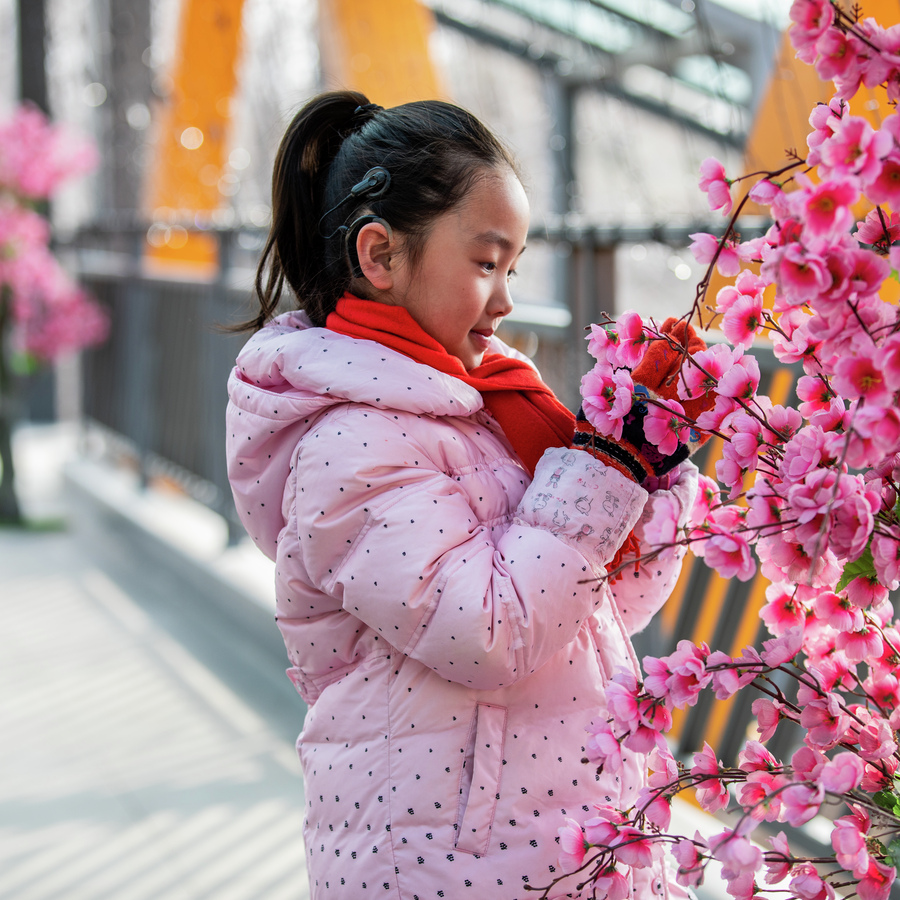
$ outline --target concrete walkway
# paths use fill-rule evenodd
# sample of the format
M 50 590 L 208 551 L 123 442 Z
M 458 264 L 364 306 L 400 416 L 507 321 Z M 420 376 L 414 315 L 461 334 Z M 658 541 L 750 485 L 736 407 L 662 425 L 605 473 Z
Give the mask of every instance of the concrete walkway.
M 74 459 L 74 435 L 59 429 L 32 429 L 16 436 L 22 503 L 34 519 L 65 515 L 67 528 L 43 533 L 0 530 L 0 897 L 4 900 L 212 900 L 303 900 L 308 897 L 301 834 L 303 794 L 293 740 L 302 723 L 303 706 L 284 675 L 284 651 L 268 610 L 261 605 L 228 594 L 202 557 L 215 543 L 180 497 L 139 493 L 132 475 Z M 255 558 L 248 568 L 257 573 L 261 598 L 266 568 Z M 169 534 L 170 547 L 153 535 L 152 521 Z

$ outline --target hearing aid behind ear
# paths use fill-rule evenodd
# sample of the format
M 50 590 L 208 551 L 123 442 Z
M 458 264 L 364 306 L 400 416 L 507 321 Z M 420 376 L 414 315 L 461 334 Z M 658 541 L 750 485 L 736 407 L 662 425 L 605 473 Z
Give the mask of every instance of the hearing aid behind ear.
M 334 229 L 329 233 L 325 233 L 325 224 L 328 218 L 350 200 L 359 200 L 363 198 L 375 200 L 382 198 L 387 192 L 390 186 L 391 176 L 387 169 L 381 166 L 377 166 L 368 170 L 362 180 L 353 186 L 345 197 L 338 203 L 322 215 L 318 224 L 319 234 L 327 241 L 343 230 L 346 238 L 346 231 L 361 220 L 357 219 L 351 226 L 341 225 Z
M 350 192 L 351 196 L 355 197 L 364 194 L 370 199 L 378 199 L 386 193 L 390 185 L 390 174 L 384 167 L 376 166 L 367 171 L 363 179 L 351 188 Z
M 384 219 L 375 215 L 368 214 L 359 217 L 346 227 L 344 238 L 346 245 L 346 250 L 349 260 L 352 274 L 354 278 L 363 278 L 364 274 L 360 266 L 356 244 L 356 239 L 360 229 L 365 225 L 371 223 L 381 224 L 386 230 L 389 241 L 393 241 L 393 233 L 390 224 Z M 383 172 L 388 173 L 382 169 Z

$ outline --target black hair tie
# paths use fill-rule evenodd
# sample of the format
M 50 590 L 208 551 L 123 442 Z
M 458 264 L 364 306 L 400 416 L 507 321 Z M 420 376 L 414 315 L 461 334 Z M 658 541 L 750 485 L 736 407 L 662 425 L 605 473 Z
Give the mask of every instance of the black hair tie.
M 354 118 L 363 116 L 364 115 L 367 117 L 366 122 L 377 112 L 383 111 L 383 107 L 374 103 L 370 103 L 362 105 L 356 107 L 353 114 Z

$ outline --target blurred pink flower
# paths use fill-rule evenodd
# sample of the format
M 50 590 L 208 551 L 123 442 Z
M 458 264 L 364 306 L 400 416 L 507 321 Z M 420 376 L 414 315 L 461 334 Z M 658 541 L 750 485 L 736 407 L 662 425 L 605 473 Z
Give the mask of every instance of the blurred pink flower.
M 772 851 L 766 854 L 765 861 L 767 872 L 765 878 L 766 884 L 778 884 L 786 878 L 792 866 L 793 855 L 789 846 L 784 831 L 768 838 Z
M 819 776 L 819 782 L 826 791 L 837 794 L 843 794 L 858 787 L 861 782 L 864 770 L 864 762 L 854 753 L 845 751 L 837 754 L 823 766 Z
M 695 832 L 694 840 L 683 838 L 677 840 L 670 850 L 678 863 L 678 869 L 676 877 L 678 884 L 687 887 L 694 887 L 703 883 L 704 863 L 699 850 L 708 848 L 705 842 L 698 832 Z
M 723 215 L 729 215 L 732 209 L 733 201 L 730 192 L 730 183 L 726 177 L 724 166 L 715 157 L 708 157 L 702 162 L 700 167 L 701 177 L 699 183 L 700 189 L 708 194 L 709 207 L 713 211 L 721 209 Z
M 887 900 L 890 894 L 890 890 L 896 876 L 896 871 L 894 867 L 882 863 L 875 859 L 870 858 L 869 865 L 866 873 L 860 880 L 856 888 L 860 900 Z
M 559 865 L 563 872 L 568 874 L 576 871 L 582 866 L 587 846 L 581 825 L 567 816 L 564 820 L 565 824 L 558 829 L 560 851 L 558 857 Z
M 718 777 L 720 766 L 714 752 L 708 743 L 704 742 L 703 749 L 693 755 L 694 764 L 690 771 L 693 776 L 702 776 L 695 784 L 697 801 L 706 812 L 713 813 L 724 808 L 728 803 L 729 795 L 727 787 Z
M 25 105 L 18 108 L 11 117 L 0 123 L 0 187 L 26 199 L 41 200 L 51 197 L 64 181 L 92 170 L 97 164 L 99 157 L 92 143 L 72 133 L 64 127 L 51 123 L 41 111 L 33 106 Z
M 797 52 L 798 58 L 807 63 L 812 64 L 816 57 L 815 45 L 819 38 L 828 28 L 834 20 L 834 12 L 828 0 L 795 0 L 790 9 L 790 16 L 792 23 L 789 32 L 790 40 Z
M 804 783 L 795 783 L 786 788 L 781 794 L 782 804 L 782 818 L 794 827 L 799 827 L 812 819 L 818 812 L 824 799 L 824 792 L 821 786 L 815 786 Z

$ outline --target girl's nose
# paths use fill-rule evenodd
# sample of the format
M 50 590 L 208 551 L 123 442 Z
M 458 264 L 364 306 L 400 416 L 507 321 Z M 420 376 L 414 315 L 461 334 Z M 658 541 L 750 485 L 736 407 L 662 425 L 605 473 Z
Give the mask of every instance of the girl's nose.
M 513 301 L 511 295 L 509 283 L 504 281 L 494 293 L 490 310 L 492 315 L 504 317 L 510 314 L 514 307 Z

